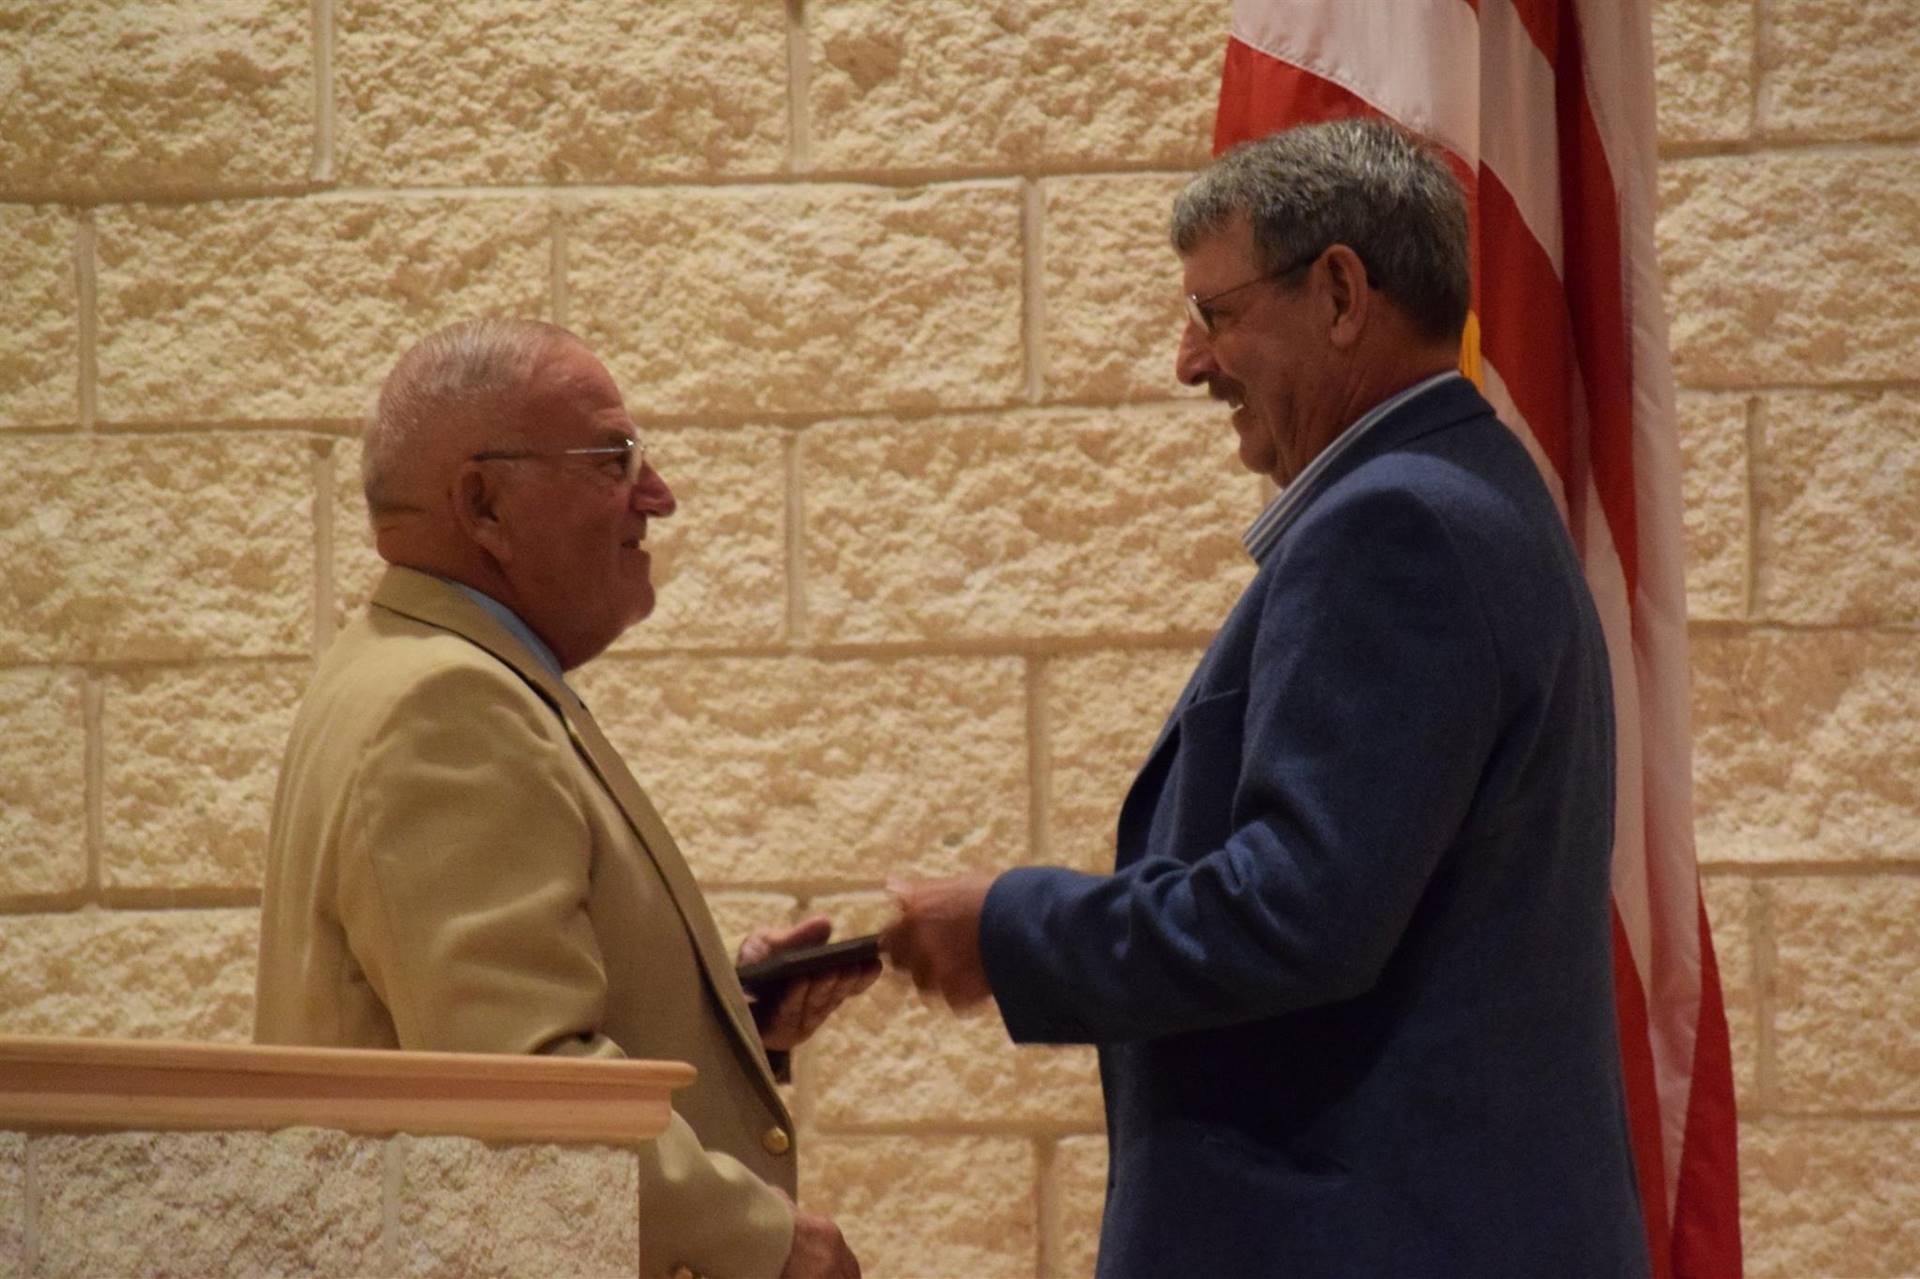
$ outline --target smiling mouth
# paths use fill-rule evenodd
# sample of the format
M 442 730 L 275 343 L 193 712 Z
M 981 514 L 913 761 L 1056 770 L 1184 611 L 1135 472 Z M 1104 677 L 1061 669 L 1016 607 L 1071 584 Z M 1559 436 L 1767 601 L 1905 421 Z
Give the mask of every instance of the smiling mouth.
M 1245 394 L 1242 388 L 1216 381 L 1209 383 L 1208 390 L 1210 397 L 1225 404 L 1232 410 L 1236 412 L 1245 407 Z

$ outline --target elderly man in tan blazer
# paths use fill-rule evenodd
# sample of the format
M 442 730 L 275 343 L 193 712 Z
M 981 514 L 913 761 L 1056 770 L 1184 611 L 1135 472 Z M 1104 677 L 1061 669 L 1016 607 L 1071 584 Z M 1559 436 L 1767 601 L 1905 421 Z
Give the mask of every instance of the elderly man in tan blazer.
M 348 624 L 322 660 L 298 714 L 275 796 L 263 912 L 255 1038 L 268 1043 L 679 1059 L 698 1067 L 667 1132 L 644 1152 L 641 1210 L 649 1273 L 719 1276 L 853 1276 L 859 1267 L 833 1223 L 794 1207 L 793 1121 L 776 1086 L 775 1065 L 873 971 L 817 979 L 792 990 L 757 1026 L 703 898 L 657 812 L 563 677 L 653 610 L 647 524 L 676 510 L 608 373 L 572 334 L 541 323 L 480 319 L 437 332 L 406 353 L 386 380 L 364 444 L 364 476 L 379 552 L 389 565 L 364 613 Z M 827 920 L 749 937 L 743 958 L 826 939 Z

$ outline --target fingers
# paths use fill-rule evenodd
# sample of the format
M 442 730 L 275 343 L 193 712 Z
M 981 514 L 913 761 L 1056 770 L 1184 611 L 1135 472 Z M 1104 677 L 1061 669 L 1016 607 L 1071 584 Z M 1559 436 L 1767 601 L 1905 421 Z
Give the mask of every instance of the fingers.
M 736 962 L 741 965 L 755 963 L 783 950 L 824 943 L 831 935 L 833 926 L 827 916 L 814 916 L 786 928 L 765 925 L 753 929 L 741 943 Z

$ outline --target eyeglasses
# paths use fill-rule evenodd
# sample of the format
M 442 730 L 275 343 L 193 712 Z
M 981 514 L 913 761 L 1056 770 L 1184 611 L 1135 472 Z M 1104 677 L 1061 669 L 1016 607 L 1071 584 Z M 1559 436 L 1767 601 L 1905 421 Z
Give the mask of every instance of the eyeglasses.
M 1210 337 L 1215 334 L 1215 315 L 1211 305 L 1222 297 L 1260 283 L 1281 278 L 1312 263 L 1325 251 L 1325 245 L 1283 267 L 1260 275 L 1202 298 L 1192 294 L 1186 295 L 1185 306 L 1188 319 Z
M 519 451 L 497 450 L 480 452 L 470 456 L 470 461 L 531 460 L 560 460 L 573 457 L 598 458 L 605 459 L 593 464 L 595 470 L 609 479 L 631 485 L 637 482 L 647 462 L 648 450 L 644 442 L 627 437 L 618 445 L 592 446 L 549 451 L 523 450 Z

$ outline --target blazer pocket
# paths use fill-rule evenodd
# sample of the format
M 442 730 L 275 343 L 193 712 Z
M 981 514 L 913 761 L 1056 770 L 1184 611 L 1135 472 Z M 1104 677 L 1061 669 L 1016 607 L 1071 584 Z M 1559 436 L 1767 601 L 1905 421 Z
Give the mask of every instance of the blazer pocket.
M 1192 702 L 1178 717 L 1178 743 L 1168 792 L 1178 847 L 1188 857 L 1200 855 L 1222 844 L 1233 828 L 1233 802 L 1240 776 L 1246 694 L 1246 689 L 1230 689 Z

